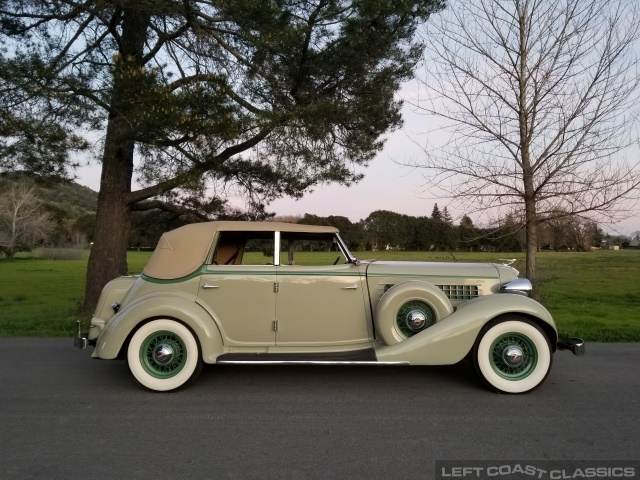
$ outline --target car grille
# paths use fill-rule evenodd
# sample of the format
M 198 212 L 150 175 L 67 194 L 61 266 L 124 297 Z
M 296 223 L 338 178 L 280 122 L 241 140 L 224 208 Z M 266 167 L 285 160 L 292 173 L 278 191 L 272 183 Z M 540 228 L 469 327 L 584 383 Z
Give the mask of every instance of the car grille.
M 437 285 L 437 287 L 441 289 L 450 300 L 469 300 L 478 297 L 479 293 L 477 286 L 459 285 Z

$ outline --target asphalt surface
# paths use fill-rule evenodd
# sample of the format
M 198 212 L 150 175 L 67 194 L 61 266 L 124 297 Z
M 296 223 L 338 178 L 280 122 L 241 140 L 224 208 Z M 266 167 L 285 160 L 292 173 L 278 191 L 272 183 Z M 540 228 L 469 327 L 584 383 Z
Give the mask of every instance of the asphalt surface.
M 435 460 L 485 459 L 507 461 L 544 460 L 640 460 L 640 344 L 587 344 L 587 354 L 581 358 L 564 351 L 555 354 L 553 370 L 543 386 L 525 395 L 508 395 L 489 392 L 477 383 L 470 364 L 442 367 L 206 366 L 196 384 L 181 392 L 163 394 L 147 392 L 136 385 L 125 362 L 92 360 L 89 351 L 74 350 L 71 339 L 0 339 L 0 479 L 108 479 L 387 478 L 435 478 Z

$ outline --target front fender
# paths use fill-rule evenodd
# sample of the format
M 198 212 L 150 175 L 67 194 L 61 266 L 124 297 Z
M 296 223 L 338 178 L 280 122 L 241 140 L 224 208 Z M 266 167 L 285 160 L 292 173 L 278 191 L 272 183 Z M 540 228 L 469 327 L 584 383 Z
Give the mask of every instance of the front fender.
M 551 345 L 555 345 L 557 338 L 557 330 L 551 314 L 539 303 L 527 297 L 514 294 L 495 294 L 476 298 L 459 306 L 455 312 L 429 328 L 396 345 L 376 347 L 377 360 L 383 362 L 406 362 L 417 365 L 444 365 L 457 363 L 464 358 L 471 349 L 482 327 L 491 320 L 501 315 L 512 313 L 522 314 L 541 322 L 545 331 L 553 334 L 556 338 L 549 338 Z
M 129 335 L 139 324 L 151 318 L 172 318 L 180 321 L 192 329 L 199 341 L 202 351 L 203 360 L 207 363 L 214 363 L 216 358 L 223 353 L 223 343 L 217 326 L 209 314 L 199 305 L 195 301 L 195 297 L 182 293 L 169 294 L 162 292 L 143 296 L 115 315 L 107 324 L 97 340 L 92 356 L 103 359 L 112 359 L 116 358 Z

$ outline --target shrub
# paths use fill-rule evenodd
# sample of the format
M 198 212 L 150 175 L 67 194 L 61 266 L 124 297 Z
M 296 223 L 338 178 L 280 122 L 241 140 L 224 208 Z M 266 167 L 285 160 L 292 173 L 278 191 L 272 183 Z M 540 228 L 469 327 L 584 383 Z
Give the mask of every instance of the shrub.
M 80 260 L 83 256 L 84 250 L 75 248 L 42 248 L 41 253 L 41 258 L 48 260 Z

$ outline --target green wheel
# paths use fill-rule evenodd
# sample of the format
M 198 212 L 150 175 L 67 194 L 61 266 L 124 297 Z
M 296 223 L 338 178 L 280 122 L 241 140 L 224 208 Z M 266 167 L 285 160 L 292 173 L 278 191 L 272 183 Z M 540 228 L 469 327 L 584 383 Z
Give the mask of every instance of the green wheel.
M 540 385 L 546 378 L 550 370 L 552 362 L 551 346 L 545 334 L 538 325 L 526 318 L 518 316 L 491 322 L 482 329 L 473 348 L 473 358 L 474 366 L 481 380 L 491 388 L 508 393 L 521 393 L 529 391 Z
M 401 342 L 425 330 L 453 313 L 453 307 L 444 293 L 434 285 L 426 282 L 413 280 L 400 283 L 390 287 L 382 297 L 375 308 L 374 317 L 374 323 L 377 333 L 385 345 L 393 345 Z
M 402 305 L 398 310 L 396 317 L 396 325 L 401 334 L 405 337 L 410 337 L 436 323 L 436 316 L 432 308 L 426 302 L 419 300 L 410 300 Z
M 493 370 L 501 377 L 508 380 L 515 381 L 523 379 L 530 375 L 535 369 L 538 359 L 538 352 L 533 342 L 526 336 L 519 333 L 512 332 L 500 336 L 494 340 L 490 348 L 489 359 Z
M 128 347 L 127 356 L 129 367 L 136 380 L 147 389 L 158 391 L 167 391 L 176 389 L 195 379 L 202 369 L 202 361 L 198 344 L 192 332 L 184 325 L 172 320 L 162 319 L 149 322 L 141 326 L 132 337 Z
M 145 339 L 140 349 L 140 362 L 147 373 L 156 378 L 163 379 L 172 377 L 178 374 L 186 364 L 188 355 L 186 347 L 181 337 L 175 333 L 170 331 L 159 331 L 151 334 Z

